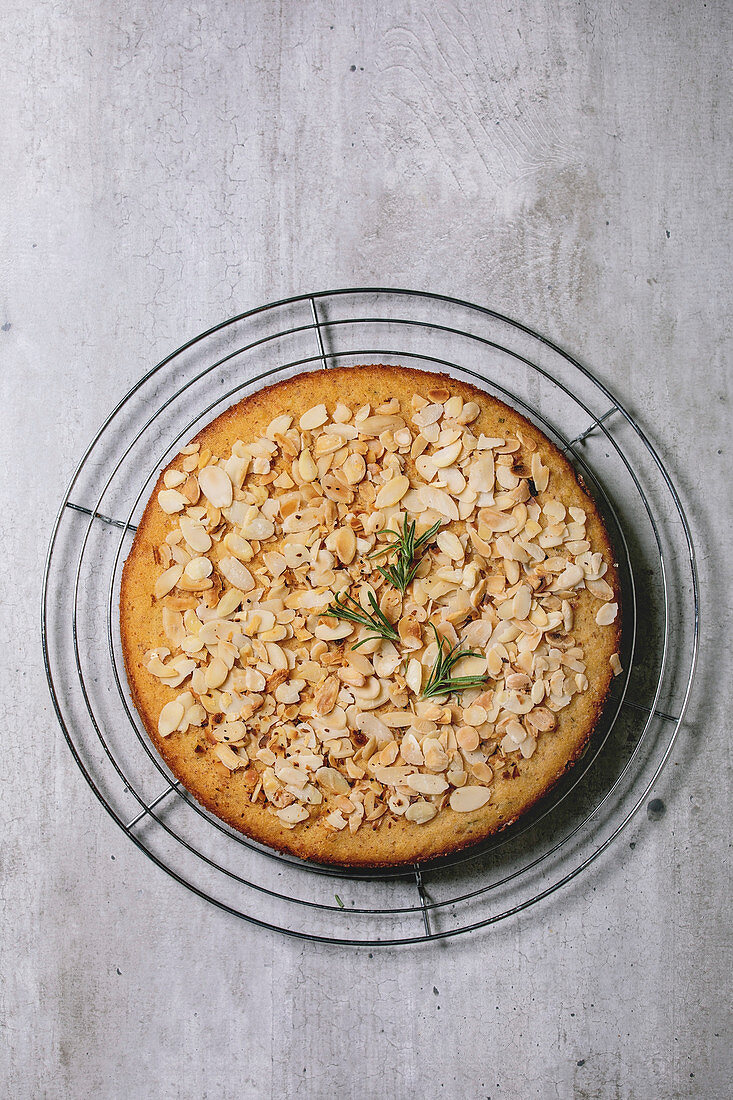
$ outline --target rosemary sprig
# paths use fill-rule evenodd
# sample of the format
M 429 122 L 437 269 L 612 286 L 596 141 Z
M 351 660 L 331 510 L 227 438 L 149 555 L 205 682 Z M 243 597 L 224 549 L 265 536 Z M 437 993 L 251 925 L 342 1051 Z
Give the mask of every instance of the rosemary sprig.
M 435 626 L 431 623 L 438 647 L 438 652 L 428 681 L 422 693 L 423 699 L 482 686 L 489 676 L 473 676 L 451 677 L 450 673 L 455 664 L 464 657 L 473 656 L 483 656 L 483 654 L 469 649 L 461 650 L 458 647 L 460 643 L 444 652 L 443 645 L 444 639 L 439 636 Z
M 375 633 L 366 637 L 351 647 L 353 651 L 375 638 L 381 638 L 394 642 L 399 642 L 399 634 L 380 609 L 373 593 L 369 592 L 367 597 L 373 612 L 365 611 L 357 600 L 347 593 L 342 593 L 336 596 L 335 601 L 324 614 L 335 618 L 352 622 L 372 629 Z
M 416 539 L 415 534 L 416 524 L 415 520 L 409 521 L 405 515 L 401 533 L 388 529 L 379 530 L 378 534 L 387 534 L 393 537 L 392 541 L 367 556 L 371 559 L 396 552 L 398 556 L 396 562 L 388 566 L 377 566 L 378 571 L 396 588 L 403 594 L 419 568 L 419 561 L 415 560 L 419 551 L 434 537 L 441 525 L 441 521 L 437 521 L 432 527 Z

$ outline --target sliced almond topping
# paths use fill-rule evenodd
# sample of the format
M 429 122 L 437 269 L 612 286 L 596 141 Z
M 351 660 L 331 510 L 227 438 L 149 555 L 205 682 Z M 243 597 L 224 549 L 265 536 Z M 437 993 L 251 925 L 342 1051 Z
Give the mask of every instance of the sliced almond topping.
M 557 721 L 556 717 L 551 711 L 544 707 L 536 707 L 531 710 L 527 716 L 527 720 L 538 730 L 545 732 L 552 730 L 556 727 Z
M 449 800 L 450 806 L 455 812 L 464 813 L 475 811 L 488 803 L 491 797 L 491 789 L 481 786 L 463 786 L 452 791 Z
M 161 737 L 167 737 L 176 730 L 184 715 L 184 708 L 182 704 L 176 700 L 172 700 L 164 705 L 160 713 L 158 721 L 158 732 Z
M 451 466 L 458 458 L 461 452 L 463 442 L 459 439 L 449 445 L 438 450 L 432 455 L 432 461 L 435 467 L 439 469 Z
M 383 485 L 377 494 L 375 505 L 376 509 L 380 509 L 392 506 L 398 503 L 408 490 L 410 486 L 408 477 L 402 475 L 398 475 Z
M 311 431 L 326 423 L 328 416 L 325 404 L 319 404 L 312 407 L 308 410 L 300 417 L 299 426 L 302 431 Z
M 436 540 L 438 547 L 454 561 L 463 561 L 465 553 L 458 536 L 454 533 L 446 530 L 438 533 Z
M 335 535 L 334 542 L 334 549 L 339 560 L 344 565 L 350 565 L 356 554 L 356 536 L 354 530 L 350 527 L 340 527 Z
M 438 811 L 436 806 L 424 800 L 419 800 L 410 804 L 407 808 L 404 815 L 406 819 L 415 824 L 425 824 L 435 817 Z
M 236 558 L 232 557 L 224 557 L 217 564 L 217 569 L 225 578 L 232 585 L 244 594 L 250 591 L 255 587 L 254 579 L 250 572 L 243 563 Z
M 477 419 L 480 414 L 480 409 L 477 403 L 472 401 L 465 403 L 460 413 L 456 418 L 458 424 L 465 425 L 471 424 Z
M 340 687 L 339 681 L 334 675 L 326 679 L 316 692 L 314 699 L 314 707 L 317 714 L 324 716 L 330 714 L 336 703 Z
M 468 725 L 466 725 L 459 728 L 456 733 L 456 737 L 459 747 L 468 752 L 474 752 L 478 747 L 480 742 L 479 735 L 476 729 Z
M 342 466 L 342 471 L 347 481 L 351 485 L 355 485 L 360 483 L 363 479 L 366 473 L 366 464 L 362 455 L 354 452 L 347 457 Z
M 604 603 L 598 611 L 595 618 L 596 623 L 600 626 L 605 626 L 610 625 L 615 621 L 618 610 L 618 604 L 614 602 L 609 603 Z
M 154 587 L 154 594 L 156 599 L 161 599 L 169 593 L 177 584 L 183 573 L 183 565 L 179 563 L 172 566 L 166 570 L 156 579 Z
M 423 773 L 414 773 L 406 776 L 406 783 L 410 788 L 418 793 L 429 795 L 440 794 L 448 788 L 448 784 L 442 775 L 435 775 Z
M 276 811 L 276 816 L 285 824 L 293 825 L 305 821 L 310 817 L 308 811 L 303 804 L 293 803 Z
M 612 601 L 614 593 L 612 588 L 603 578 L 596 580 L 586 579 L 586 588 L 596 597 L 605 601 Z
M 228 675 L 228 668 L 224 661 L 218 657 L 213 659 L 206 669 L 205 674 L 205 680 L 206 686 L 210 689 L 222 686 Z
M 318 476 L 318 468 L 309 450 L 306 449 L 300 454 L 298 462 L 298 470 L 301 482 L 308 483 L 314 482 Z
M 233 485 L 227 474 L 220 466 L 207 466 L 199 471 L 198 478 L 200 489 L 214 508 L 227 508 L 232 504 L 233 494 Z
M 539 452 L 535 451 L 532 456 L 531 465 L 532 479 L 538 492 L 542 492 L 547 489 L 549 481 L 549 468 L 543 466 Z
M 212 563 L 206 556 L 198 556 L 190 560 L 186 565 L 184 571 L 185 576 L 194 581 L 202 581 L 210 575 L 213 569 Z
M 179 523 L 181 531 L 186 541 L 192 550 L 200 554 L 206 553 L 212 547 L 212 541 L 210 536 L 201 523 L 185 515 L 180 518 Z
M 188 504 L 186 497 L 176 489 L 163 489 L 158 494 L 158 502 L 162 510 L 167 514 L 173 514 L 183 510 Z
M 455 521 L 459 519 L 458 509 L 453 499 L 444 491 L 432 486 L 423 485 L 418 490 L 419 498 L 425 508 L 434 510 L 440 516 L 446 519 Z
M 609 659 L 609 660 L 614 676 L 620 675 L 623 670 L 621 662 L 618 653 L 613 653 Z
M 471 771 L 473 776 L 482 784 L 488 784 L 493 781 L 494 775 L 492 768 L 488 764 L 483 761 L 478 761 L 471 765 Z
M 223 743 L 217 743 L 214 747 L 213 751 L 221 763 L 231 771 L 235 771 L 239 768 L 246 766 L 247 762 L 246 758 L 238 755 L 230 745 Z

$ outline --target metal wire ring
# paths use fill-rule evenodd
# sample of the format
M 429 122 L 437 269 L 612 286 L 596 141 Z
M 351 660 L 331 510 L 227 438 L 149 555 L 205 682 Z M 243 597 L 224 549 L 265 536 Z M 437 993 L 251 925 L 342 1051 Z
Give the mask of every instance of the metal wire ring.
M 585 368 L 550 342 L 525 327 L 497 313 L 454 299 L 411 291 L 362 288 L 299 296 L 243 313 L 195 337 L 154 367 L 118 404 L 93 439 L 79 465 L 57 516 L 45 569 L 42 602 L 42 634 L 45 664 L 54 706 L 70 748 L 85 777 L 110 814 L 147 855 L 190 889 L 222 908 L 252 922 L 290 934 L 326 942 L 388 944 L 439 938 L 484 926 L 526 908 L 571 880 L 604 851 L 639 808 L 670 752 L 689 696 L 697 653 L 698 623 L 698 594 L 694 551 L 687 521 L 672 482 L 643 432 L 629 415 Z M 294 898 L 270 887 L 249 880 L 205 855 L 166 823 L 165 815 L 154 812 L 157 805 L 173 790 L 201 820 L 250 850 L 258 859 L 279 862 L 302 873 L 345 878 L 377 878 L 406 879 L 409 873 L 402 870 L 373 874 L 341 872 L 314 866 L 266 850 L 233 832 L 205 812 L 171 778 L 154 753 L 129 708 L 117 666 L 114 642 L 114 583 L 126 532 L 134 529 L 131 520 L 137 506 L 165 455 L 160 455 L 136 494 L 125 522 L 103 516 L 99 509 L 106 493 L 127 456 L 148 429 L 190 386 L 247 352 L 290 337 L 311 333 L 317 338 L 318 355 L 294 358 L 228 390 L 184 426 L 166 448 L 165 454 L 191 429 L 193 423 L 246 387 L 296 367 L 307 367 L 320 363 L 327 368 L 329 359 L 377 356 L 402 359 L 419 358 L 426 364 L 465 373 L 498 391 L 513 404 L 529 412 L 547 433 L 555 437 L 605 499 L 605 504 L 620 532 L 628 565 L 633 607 L 636 603 L 629 548 L 611 501 L 576 448 L 595 430 L 603 434 L 624 463 L 645 507 L 657 544 L 660 569 L 665 588 L 664 633 L 660 664 L 651 706 L 628 703 L 648 712 L 645 724 L 624 769 L 591 812 L 555 845 L 490 885 L 464 891 L 441 901 L 431 901 L 426 895 L 423 876 L 468 861 L 476 861 L 482 853 L 493 852 L 520 837 L 550 813 L 575 790 L 595 762 L 613 728 L 613 721 L 583 768 L 578 768 L 570 785 L 541 814 L 506 837 L 500 837 L 479 851 L 413 870 L 419 904 L 351 908 L 350 913 L 389 916 L 420 913 L 424 923 L 424 935 L 363 939 L 339 936 L 323 936 L 274 923 L 229 905 L 187 880 L 151 850 L 132 830 L 142 820 L 150 821 L 213 870 L 266 897 L 332 913 L 342 913 L 340 898 L 338 907 L 323 902 Z M 604 423 L 613 412 L 619 412 L 630 424 L 656 464 L 678 511 L 688 551 L 693 593 L 694 631 L 688 681 L 678 716 L 662 715 L 662 719 L 673 721 L 674 728 L 668 744 L 654 774 L 639 798 L 609 837 L 577 865 L 545 889 L 503 911 L 456 928 L 443 930 L 430 928 L 430 911 L 443 910 L 505 886 L 551 857 L 574 838 L 609 801 L 634 764 L 657 710 L 667 661 L 669 620 L 666 567 L 660 536 L 650 503 L 633 467 Z M 147 802 L 131 778 L 119 764 L 98 722 L 85 679 L 77 622 L 85 552 L 95 521 L 101 520 L 121 529 L 110 580 L 107 601 L 107 633 L 111 669 L 121 703 L 144 752 L 168 785 L 164 791 Z M 76 676 L 90 722 L 110 764 L 142 808 L 140 814 L 126 823 L 116 812 L 89 771 L 66 722 L 53 675 L 48 626 L 48 597 L 54 551 L 66 508 L 90 515 L 77 561 L 74 588 L 72 633 Z M 75 504 L 69 498 L 89 457 L 118 414 L 153 376 L 198 344 L 240 322 L 289 307 L 308 304 L 313 321 L 284 327 L 223 355 L 190 378 L 159 406 L 133 437 L 104 482 L 93 509 Z M 592 418 L 591 424 L 571 441 L 517 394 L 459 362 L 418 351 L 376 348 L 332 350 L 327 354 L 323 331 L 331 335 L 351 327 L 361 332 L 372 326 L 408 327 L 472 340 L 515 358 L 558 387 Z M 318 315 L 317 302 L 323 308 L 340 299 L 353 298 L 358 301 L 365 296 L 377 299 L 429 301 L 476 313 L 509 326 L 552 351 L 585 376 L 614 405 L 597 417 L 571 389 L 533 360 L 498 342 L 452 325 L 398 316 L 362 316 L 327 319 Z M 625 701 L 625 686 L 618 699 L 614 721 Z

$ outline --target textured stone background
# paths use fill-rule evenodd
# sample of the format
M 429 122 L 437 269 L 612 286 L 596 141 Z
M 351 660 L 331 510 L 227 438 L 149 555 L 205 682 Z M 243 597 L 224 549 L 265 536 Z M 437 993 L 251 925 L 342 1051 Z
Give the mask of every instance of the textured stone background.
M 730 625 L 729 195 L 731 6 L 725 3 L 417 0 L 143 3 L 137 0 L 5 0 L 2 43 L 2 221 L 0 349 L 2 407 L 3 751 L 2 762 L 2 1095 L 10 1097 L 289 1097 L 605 1098 L 730 1096 L 729 810 L 730 672 L 724 640 Z M 109 409 L 147 367 L 190 335 L 238 310 L 303 290 L 362 283 L 403 285 L 457 294 L 520 317 L 584 358 L 639 417 L 670 464 L 697 533 L 703 583 L 702 668 L 685 733 L 656 793 L 667 809 L 658 821 L 641 815 L 604 864 L 534 910 L 476 937 L 436 947 L 369 953 L 307 947 L 241 925 L 197 900 L 149 864 L 102 812 L 61 742 L 42 674 L 37 622 L 40 575 L 54 510 L 84 446 Z

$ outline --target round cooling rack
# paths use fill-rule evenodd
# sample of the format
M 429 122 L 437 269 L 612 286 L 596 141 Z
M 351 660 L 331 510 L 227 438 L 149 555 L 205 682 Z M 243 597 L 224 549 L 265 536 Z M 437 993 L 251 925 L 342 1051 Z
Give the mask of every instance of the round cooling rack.
M 184 344 L 146 374 L 115 407 L 84 453 L 58 511 L 46 563 L 42 596 L 42 645 L 53 704 L 71 753 L 101 804 L 143 853 L 190 891 L 248 922 L 306 940 L 369 947 L 424 942 L 476 930 L 522 911 L 576 878 L 605 852 L 645 801 L 673 747 L 690 693 L 698 649 L 698 585 L 694 548 L 687 519 L 669 474 L 641 427 L 587 368 L 534 331 L 491 310 L 452 298 L 400 289 L 364 288 L 315 293 L 279 301 L 231 318 Z M 161 468 L 204 425 L 251 390 L 304 371 L 361 363 L 388 363 L 440 371 L 473 381 L 529 417 L 557 444 L 586 482 L 602 513 L 616 551 L 622 590 L 624 672 L 615 679 L 608 704 L 581 760 L 540 803 L 513 826 L 468 852 L 408 868 L 348 871 L 317 865 L 271 851 L 240 835 L 203 809 L 173 777 L 153 748 L 132 705 L 123 670 L 117 613 L 121 569 L 139 518 Z

